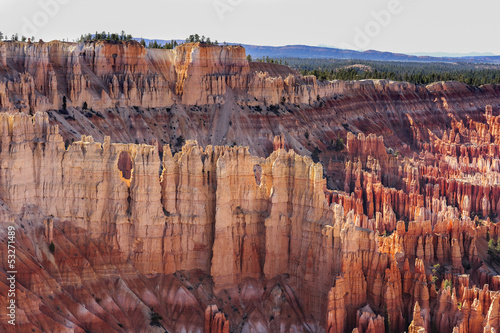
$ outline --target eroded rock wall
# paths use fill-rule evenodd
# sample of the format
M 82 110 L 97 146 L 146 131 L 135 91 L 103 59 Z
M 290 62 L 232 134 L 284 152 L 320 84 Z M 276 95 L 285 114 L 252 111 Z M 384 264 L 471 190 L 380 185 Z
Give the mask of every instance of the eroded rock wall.
M 499 329 L 498 303 L 500 283 L 495 248 L 500 232 L 498 225 L 498 118 L 495 107 L 489 105 L 481 114 L 475 111 L 460 118 L 451 112 L 450 128 L 444 130 L 408 115 L 412 144 L 400 153 L 387 147 L 391 140 L 374 134 L 347 134 L 344 152 L 342 190 L 328 190 L 322 165 L 283 147 L 289 146 L 286 135 L 271 139 L 275 151 L 265 158 L 254 156 L 247 147 L 201 146 L 190 140 L 174 155 L 169 146 L 111 143 L 108 137 L 100 144 L 88 135 L 73 143 L 64 142 L 58 126 L 51 125 L 48 114 L 0 113 L 0 193 L 2 222 L 16 224 L 20 242 L 20 320 L 23 328 L 57 332 L 111 329 L 117 331 L 152 329 L 150 317 L 155 313 L 166 319 L 161 322 L 166 330 L 261 331 L 349 332 L 353 330 L 370 332 L 431 331 L 491 332 Z M 57 252 L 52 254 L 48 246 L 53 241 Z M 7 285 L 0 285 L 4 300 Z M 437 85 L 432 89 L 452 89 Z

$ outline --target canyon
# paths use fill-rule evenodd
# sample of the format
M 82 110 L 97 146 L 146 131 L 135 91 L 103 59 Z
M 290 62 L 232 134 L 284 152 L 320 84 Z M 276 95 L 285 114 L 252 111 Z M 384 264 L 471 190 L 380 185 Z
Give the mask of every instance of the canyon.
M 17 328 L 19 332 L 487 332 L 500 332 L 500 257 L 494 248 L 500 241 L 500 86 L 472 87 L 456 82 L 439 82 L 426 86 L 380 80 L 322 82 L 280 65 L 249 62 L 242 47 L 184 44 L 172 50 L 145 49 L 135 42 L 49 43 L 0 43 L 0 212 L 2 248 L 6 248 L 7 226 L 15 225 L 17 249 Z M 7 304 L 7 256 L 0 256 L 0 304 Z M 5 321 L 0 322 L 2 331 L 13 331 Z

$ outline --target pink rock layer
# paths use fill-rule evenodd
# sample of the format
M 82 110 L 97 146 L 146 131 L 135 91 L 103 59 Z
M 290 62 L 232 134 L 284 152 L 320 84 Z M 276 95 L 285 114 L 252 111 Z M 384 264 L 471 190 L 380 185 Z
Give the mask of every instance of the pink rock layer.
M 500 281 L 495 260 L 485 252 L 486 240 L 500 237 L 494 209 L 498 154 L 491 124 L 486 127 L 483 137 L 490 137 L 488 162 L 452 163 L 472 135 L 481 122 L 472 121 L 462 127 L 457 123 L 450 129 L 460 131 L 461 143 L 447 143 L 458 147 L 441 152 L 431 152 L 450 140 L 435 138 L 432 145 L 423 146 L 421 154 L 408 159 L 385 152 L 381 137 L 347 136 L 345 191 L 328 191 L 321 164 L 281 148 L 266 158 L 252 156 L 246 147 L 201 147 L 191 140 L 174 156 L 166 146 L 161 160 L 156 146 L 130 144 L 98 143 L 88 136 L 66 148 L 57 127 L 49 124 L 48 114 L 4 114 L 0 114 L 0 192 L 2 224 L 17 226 L 18 328 L 45 332 L 88 331 L 190 331 L 223 332 L 238 330 L 286 331 L 291 330 L 341 332 L 354 330 L 370 332 L 438 329 L 443 332 L 497 330 Z M 464 205 L 469 192 L 458 192 L 463 197 L 448 197 L 440 185 L 449 182 L 477 185 L 481 194 L 480 206 Z M 0 284 L 0 301 L 7 301 L 7 284 Z M 485 115 L 485 124 L 497 123 L 494 116 Z M 430 175 L 442 180 L 433 186 Z M 6 267 L 6 256 L 0 259 L 2 267 Z M 462 172 L 447 176 L 458 167 Z M 2 321 L 2 328 L 8 332 L 9 326 Z M 8 234 L 2 229 L 4 243 Z M 481 217 L 486 208 L 489 216 Z M 482 165 L 488 169 L 476 171 Z
M 76 44 L 50 42 L 46 44 L 0 43 L 0 107 L 7 112 L 0 113 L 0 203 L 1 239 L 6 245 L 8 224 L 16 226 L 18 286 L 16 331 L 53 332 L 290 332 L 405 332 L 500 332 L 500 284 L 498 252 L 500 200 L 499 179 L 500 168 L 498 86 L 485 86 L 475 89 L 451 82 L 422 86 L 386 81 L 337 82 L 321 83 L 283 67 L 246 62 L 243 48 L 187 44 L 173 51 L 144 49 L 135 42 Z M 7 303 L 6 256 L 0 256 L 0 304 Z M 2 318 L 1 330 L 14 331 Z M 67 96 L 67 110 L 62 110 L 62 96 Z M 306 156 L 314 152 L 321 164 Z M 213 145 L 209 143 L 231 143 L 234 147 Z M 335 140 L 343 138 L 344 150 Z M 83 133 L 77 142 L 69 140 Z

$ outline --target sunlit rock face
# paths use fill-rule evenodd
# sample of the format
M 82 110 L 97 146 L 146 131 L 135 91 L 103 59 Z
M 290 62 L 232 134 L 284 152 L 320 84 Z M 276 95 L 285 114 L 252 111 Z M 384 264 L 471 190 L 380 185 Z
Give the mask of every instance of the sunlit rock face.
M 497 329 L 500 280 L 492 252 L 487 253 L 487 238 L 495 240 L 500 236 L 496 221 L 498 152 L 495 141 L 496 116 L 485 113 L 485 122 L 453 123 L 452 128 L 422 147 L 421 153 L 410 158 L 385 152 L 382 137 L 360 135 L 347 137 L 344 191 L 328 191 L 321 164 L 280 147 L 267 158 L 253 156 L 246 147 L 203 147 L 189 140 L 176 155 L 166 146 L 160 159 L 157 146 L 100 142 L 86 136 L 66 148 L 57 126 L 50 125 L 46 112 L 30 116 L 20 113 L 0 115 L 0 193 L 3 225 L 15 224 L 18 234 L 19 322 L 22 328 L 57 332 L 95 330 L 151 330 L 225 332 L 236 329 L 274 331 L 286 330 L 343 332 L 354 330 L 372 332 L 412 330 L 473 331 Z M 463 160 L 468 157 L 470 139 L 487 144 L 488 152 L 466 164 Z M 471 190 L 450 191 L 455 183 Z M 158 327 L 152 319 L 162 317 Z M 0 295 L 6 300 L 6 286 Z M 483 128 L 479 138 L 476 128 Z
M 85 103 L 97 110 L 108 108 L 133 106 L 150 107 L 167 107 L 177 103 L 189 105 L 223 104 L 227 90 L 234 90 L 239 100 L 256 105 L 265 99 L 266 103 L 277 104 L 283 96 L 294 102 L 307 102 L 319 93 L 316 81 L 311 78 L 305 80 L 296 72 L 279 65 L 269 67 L 264 64 L 250 64 L 246 58 L 245 49 L 240 46 L 217 46 L 198 43 L 189 43 L 178 46 L 175 50 L 145 49 L 137 41 L 113 42 L 67 43 L 55 41 L 47 43 L 0 42 L 0 64 L 2 68 L 0 91 L 0 109 L 12 110 L 19 109 L 27 112 L 62 108 L 64 96 L 67 106 L 81 107 Z
M 102 143 L 106 135 L 114 142 L 159 144 L 161 150 L 166 143 L 178 152 L 183 143 L 179 138 L 196 140 L 201 146 L 234 145 L 248 146 L 253 154 L 263 157 L 270 155 L 275 147 L 275 138 L 280 136 L 279 146 L 310 156 L 317 147 L 327 174 L 337 174 L 342 168 L 332 143 L 341 138 L 345 140 L 348 132 L 383 135 L 385 145 L 406 154 L 418 142 L 426 142 L 430 139 L 427 129 L 438 133 L 455 118 L 464 120 L 468 115 L 474 119 L 482 114 L 487 105 L 500 105 L 500 87 L 489 85 L 475 88 L 454 82 L 442 82 L 424 86 L 384 80 L 342 81 L 322 82 L 311 76 L 303 76 L 286 66 L 276 64 L 247 61 L 244 48 L 237 46 L 219 46 L 196 43 L 183 44 L 172 50 L 146 49 L 136 42 L 113 42 L 67 43 L 56 41 L 44 43 L 0 42 L 0 110 L 33 114 L 38 111 L 48 111 L 50 124 L 58 124 L 60 133 L 65 141 L 79 141 L 82 135 L 91 136 Z M 342 189 L 341 179 L 329 179 L 328 187 Z
M 7 225 L 14 225 L 17 231 L 18 329 L 30 332 L 318 332 L 500 332 L 499 223 L 500 100 L 497 86 L 474 88 L 450 81 L 424 86 L 389 81 L 319 82 L 280 65 L 247 62 L 243 47 L 187 44 L 172 50 L 146 50 L 135 42 L 74 44 L 55 42 L 37 44 L 0 42 L 0 136 L 0 238 L 5 246 Z M 0 284 L 0 303 L 7 302 L 7 284 Z M 7 256 L 0 257 L 0 267 L 6 267 Z M 1 331 L 12 330 L 2 321 Z M 0 272 L 6 282 L 6 270 Z

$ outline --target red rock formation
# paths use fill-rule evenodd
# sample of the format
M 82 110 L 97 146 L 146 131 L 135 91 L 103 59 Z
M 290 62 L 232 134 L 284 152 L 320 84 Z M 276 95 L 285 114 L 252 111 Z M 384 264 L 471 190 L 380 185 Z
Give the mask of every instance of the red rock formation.
M 431 146 L 429 140 L 436 141 L 434 135 L 429 135 L 429 129 L 440 138 L 443 132 L 438 124 L 449 123 L 452 115 L 459 120 L 469 114 L 476 120 L 486 105 L 499 105 L 498 86 L 486 86 L 476 89 L 468 89 L 465 85 L 448 83 L 422 86 L 384 80 L 351 82 L 319 82 L 313 77 L 304 77 L 284 66 L 247 62 L 243 48 L 232 46 L 212 46 L 197 44 L 185 44 L 173 50 L 145 49 L 133 41 L 120 43 L 98 42 L 76 44 L 59 42 L 41 43 L 7 42 L 0 44 L 1 73 L 0 78 L 0 110 L 20 110 L 30 112 L 49 110 L 52 124 L 60 124 L 60 131 L 65 140 L 78 140 L 81 135 L 92 135 L 97 141 L 103 141 L 105 136 L 110 136 L 112 142 L 130 142 L 151 143 L 156 141 L 179 148 L 182 144 L 177 145 L 177 138 L 195 139 L 202 145 L 236 145 L 250 146 L 260 157 L 272 153 L 274 136 L 278 133 L 285 133 L 288 147 L 308 156 L 318 147 L 327 172 L 337 175 L 329 183 L 330 187 L 341 188 L 343 166 L 334 145 L 337 138 L 346 141 L 347 133 L 362 133 L 371 146 L 384 149 L 371 134 L 382 135 L 386 146 L 391 146 L 394 153 L 411 154 L 412 148 L 421 144 Z M 384 178 L 397 179 L 398 165 L 389 163 L 393 169 L 385 173 Z M 387 158 L 382 156 L 378 162 L 384 172 Z M 67 97 L 67 110 L 62 110 L 63 97 Z M 380 178 L 381 182 L 392 187 L 396 185 L 385 183 L 386 179 Z M 85 101 L 89 110 L 82 110 Z
M 212 305 L 207 307 L 205 311 L 205 324 L 203 332 L 206 333 L 229 333 L 229 323 L 226 318 L 224 314 L 220 312 L 216 305 Z
M 499 271 L 496 244 L 499 237 L 500 187 L 499 108 L 486 104 L 499 105 L 498 87 L 486 86 L 473 91 L 458 83 L 438 83 L 426 87 L 385 81 L 341 82 L 321 83 L 280 67 L 249 64 L 242 48 L 187 44 L 173 51 L 145 50 L 136 43 L 98 43 L 83 44 L 55 43 L 42 44 L 0 43 L 0 93 L 0 108 L 23 111 L 0 113 L 0 216 L 3 224 L 14 224 L 19 232 L 19 328 L 52 332 L 75 331 L 221 331 L 309 331 L 348 332 L 412 331 L 475 332 L 499 330 Z M 27 112 L 61 107 L 62 96 L 67 96 L 68 109 L 27 116 Z M 0 303 L 6 303 L 7 286 L 0 283 Z M 335 142 L 341 132 L 347 143 L 342 152 Z M 325 163 L 314 163 L 307 155 L 313 152 Z M 66 141 L 80 131 L 83 135 L 77 142 Z M 85 100 L 96 111 L 79 109 Z M 110 143 L 119 139 L 140 144 Z M 207 143 L 229 143 L 233 146 L 212 146 Z M 200 145 L 184 138 L 200 138 Z M 88 134 L 102 136 L 103 144 Z M 105 129 L 114 135 L 104 138 Z
M 326 331 L 329 333 L 344 332 L 346 327 L 347 314 L 345 306 L 345 297 L 347 293 L 343 277 L 339 277 L 335 279 L 335 284 L 329 292 L 328 295 L 327 323 L 327 327 Z
M 409 327 L 408 332 L 411 333 L 424 333 L 428 331 L 424 328 L 425 325 L 421 315 L 421 310 L 419 305 L 416 301 L 413 313 L 413 319 Z
M 321 90 L 313 77 L 305 79 L 293 71 L 276 70 L 253 66 L 251 71 L 243 46 L 217 46 L 198 43 L 188 43 L 180 45 L 173 50 L 147 50 L 135 41 L 113 43 L 102 41 L 76 44 L 55 41 L 48 43 L 0 42 L 0 54 L 1 64 L 7 71 L 8 75 L 3 75 L 0 87 L 0 109 L 21 109 L 25 111 L 46 110 L 62 107 L 62 97 L 67 96 L 67 106 L 81 107 L 85 101 L 96 110 L 118 106 L 166 107 L 178 102 L 188 105 L 224 104 L 226 92 L 231 89 L 237 92 L 241 101 L 254 105 L 265 103 L 277 104 L 284 98 L 291 103 L 308 103 L 319 94 L 324 95 L 334 89 L 330 84 Z
M 372 309 L 367 305 L 358 311 L 358 320 L 357 318 L 358 325 L 357 329 L 359 333 L 380 333 L 385 332 L 385 326 L 383 317 L 379 315 L 375 315 Z

